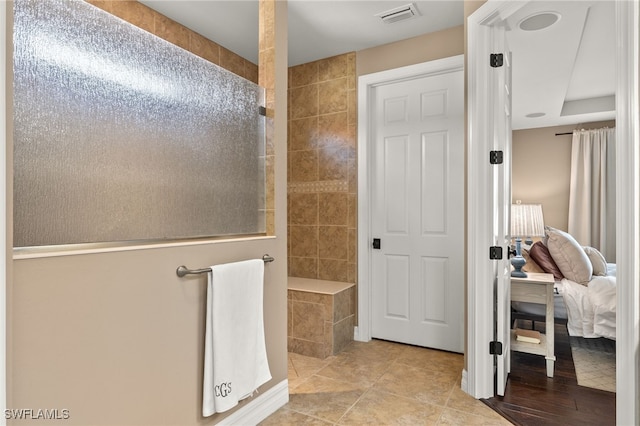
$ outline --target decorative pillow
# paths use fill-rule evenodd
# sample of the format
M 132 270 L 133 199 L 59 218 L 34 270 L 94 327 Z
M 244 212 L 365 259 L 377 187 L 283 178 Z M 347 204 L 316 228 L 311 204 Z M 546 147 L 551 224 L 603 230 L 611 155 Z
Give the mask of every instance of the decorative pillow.
M 543 273 L 545 272 L 535 261 L 530 255 L 529 251 L 525 249 L 522 249 L 522 255 L 523 257 L 526 261 L 526 263 L 522 269 L 522 270 L 526 272 L 539 273 Z
M 534 260 L 545 273 L 550 273 L 554 275 L 554 279 L 558 281 L 563 279 L 564 276 L 555 262 L 548 249 L 541 241 L 537 241 L 539 242 L 534 243 L 529 252 L 530 258 Z
M 592 265 L 593 269 L 593 275 L 602 276 L 607 276 L 607 263 L 605 257 L 595 248 L 588 246 L 584 246 L 583 248 L 589 259 Z
M 593 267 L 589 258 L 582 247 L 570 234 L 548 226 L 546 226 L 547 242 L 547 246 L 552 257 L 562 273 L 566 278 L 582 285 L 587 285 L 590 280 L 593 273 Z

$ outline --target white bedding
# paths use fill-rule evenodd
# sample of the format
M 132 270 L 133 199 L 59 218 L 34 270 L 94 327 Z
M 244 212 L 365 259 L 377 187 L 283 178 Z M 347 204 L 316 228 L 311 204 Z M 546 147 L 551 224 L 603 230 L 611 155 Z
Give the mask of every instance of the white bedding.
M 568 279 L 563 279 L 561 293 L 567 309 L 567 326 L 570 336 L 579 336 L 587 338 L 604 337 L 615 340 L 616 336 L 616 288 L 615 265 L 609 264 L 608 276 L 593 276 L 586 287 Z

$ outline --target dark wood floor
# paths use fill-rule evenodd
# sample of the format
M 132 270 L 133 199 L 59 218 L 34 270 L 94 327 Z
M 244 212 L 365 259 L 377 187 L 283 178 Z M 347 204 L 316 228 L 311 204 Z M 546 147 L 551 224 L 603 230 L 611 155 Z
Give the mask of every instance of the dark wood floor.
M 615 425 L 615 393 L 579 386 L 578 387 L 567 330 L 565 324 L 555 323 L 555 349 L 556 357 L 554 378 L 546 378 L 546 369 L 544 357 L 516 352 L 512 352 L 511 369 L 504 397 L 494 397 L 482 401 L 516 425 L 599 425 Z M 536 329 L 543 332 L 544 324 L 536 323 Z

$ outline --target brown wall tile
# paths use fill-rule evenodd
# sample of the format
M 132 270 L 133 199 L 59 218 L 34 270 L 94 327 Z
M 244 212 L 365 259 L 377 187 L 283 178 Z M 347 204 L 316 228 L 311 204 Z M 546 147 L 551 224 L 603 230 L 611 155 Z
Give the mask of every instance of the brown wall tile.
M 328 280 L 342 282 L 348 282 L 348 263 L 347 261 L 331 259 L 323 259 L 319 259 L 318 272 L 318 278 L 324 280 Z
M 316 116 L 318 115 L 318 86 L 314 84 L 314 85 L 305 86 L 289 89 L 290 99 L 289 104 L 290 110 L 290 115 L 292 119 Z
M 331 147 L 347 147 L 351 145 L 350 141 L 351 137 L 348 121 L 348 114 L 345 110 L 344 112 L 334 113 L 320 116 L 318 120 L 318 148 Z
M 319 197 L 325 194 L 309 193 L 293 193 L 289 195 L 289 211 L 290 219 L 289 221 L 290 225 L 318 225 L 318 203 Z
M 341 55 L 319 60 L 318 63 L 318 69 L 319 81 L 324 81 L 342 78 L 349 75 L 349 55 Z
M 320 259 L 334 259 L 347 260 L 348 254 L 348 250 L 347 246 L 348 240 L 348 229 L 344 226 L 319 226 L 318 243 L 318 255 Z
M 97 6 L 144 30 L 155 34 L 155 18 L 158 13 L 139 2 L 135 1 L 103 1 L 98 3 L 92 3 Z
M 319 110 L 319 114 L 328 114 L 330 113 L 346 111 L 348 102 L 347 97 L 347 77 L 319 83 L 318 88 Z
M 290 240 L 290 275 L 345 282 L 356 282 L 356 248 L 357 200 L 357 112 L 355 52 L 289 68 L 289 126 L 290 134 L 288 146 L 289 154 L 289 227 L 309 224 L 311 218 L 318 218 L 312 225 L 318 228 L 318 254 L 313 264 L 311 258 L 293 255 L 302 252 L 307 253 L 306 249 L 296 249 L 297 241 Z M 311 198 L 305 198 L 300 194 L 313 194 L 318 197 L 315 217 L 310 211 Z
M 291 338 L 291 336 L 288 340 L 288 351 L 291 352 L 307 356 L 323 359 L 326 357 L 326 353 L 327 351 L 325 342 L 317 342 L 296 338 Z
M 237 74 L 253 82 L 258 84 L 258 66 L 232 52 L 225 49 L 216 43 L 191 30 L 137 1 L 131 0 L 86 0 L 87 2 L 108 12 L 134 25 L 209 61 Z M 265 36 L 272 37 L 273 32 L 272 28 L 267 28 L 264 32 Z M 220 50 L 226 50 L 222 59 Z M 273 21 L 273 13 L 269 17 Z
M 220 46 L 197 33 L 190 33 L 190 48 L 191 52 L 215 64 L 220 64 Z
M 334 296 L 333 323 L 336 323 L 346 318 L 352 314 L 351 309 L 351 295 L 348 289 L 335 294 Z
M 225 68 L 238 75 L 244 76 L 245 72 L 245 61 L 242 57 L 227 49 L 221 46 L 220 49 L 220 65 Z
M 289 84 L 291 88 L 309 85 L 313 84 L 318 82 L 318 65 L 317 61 L 289 68 L 291 69 Z
M 318 257 L 313 257 L 309 258 L 295 257 L 289 255 L 289 276 L 305 278 L 310 278 L 314 279 L 318 278 Z
M 318 133 L 318 124 L 319 120 L 317 116 L 313 116 L 305 118 L 290 120 L 289 133 L 289 151 L 307 150 L 316 149 L 317 147 Z
M 289 227 L 290 237 L 290 255 L 300 257 L 316 257 L 318 254 L 318 226 L 301 226 L 297 225 Z
M 190 32 L 187 28 L 168 18 L 163 15 L 157 14 L 156 13 L 154 21 L 155 28 L 154 33 L 165 40 L 182 48 L 188 50 L 190 46 Z
M 291 164 L 290 173 L 291 173 L 290 182 L 309 182 L 318 180 L 318 151 L 314 150 L 309 150 L 307 151 L 294 151 L 289 153 L 289 160 Z
M 319 203 L 318 207 L 318 225 L 348 225 L 349 207 L 349 194 L 345 193 L 320 193 L 318 196 Z
M 353 340 L 353 332 L 355 324 L 355 317 L 356 316 L 352 315 L 333 325 L 332 355 L 336 355 L 346 348 Z
M 346 181 L 348 177 L 348 172 L 347 168 L 348 164 L 348 151 L 346 148 L 336 147 L 329 147 L 318 150 L 318 180 L 322 181 L 335 180 Z
M 322 319 L 324 314 L 324 309 L 323 305 L 297 301 L 293 301 L 292 306 L 292 332 L 291 337 L 298 338 L 302 338 L 313 341 L 320 342 L 324 342 L 324 332 L 323 321 L 318 321 L 318 319 Z

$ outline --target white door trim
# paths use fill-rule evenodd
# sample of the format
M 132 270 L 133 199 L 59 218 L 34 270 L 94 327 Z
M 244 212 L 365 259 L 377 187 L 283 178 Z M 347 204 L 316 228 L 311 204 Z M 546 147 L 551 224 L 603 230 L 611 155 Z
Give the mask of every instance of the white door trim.
M 640 6 L 637 1 L 622 1 L 616 0 L 616 61 L 617 75 L 616 98 L 616 175 L 617 271 L 617 278 L 620 282 L 630 284 L 617 286 L 616 355 L 616 424 L 640 424 L 640 354 L 638 350 L 640 343 L 640 198 L 640 155 L 639 56 L 640 42 L 639 38 Z
M 638 66 L 640 7 L 637 2 L 616 0 L 616 38 L 617 42 L 616 61 L 617 72 L 616 115 L 617 140 L 629 142 L 619 144 L 617 152 L 617 228 L 618 278 L 633 285 L 619 286 L 617 294 L 617 379 L 616 418 L 618 424 L 640 424 L 640 355 L 637 350 L 640 345 L 640 259 L 640 205 L 638 192 L 640 184 L 640 119 Z M 477 398 L 493 397 L 493 365 L 486 346 L 492 337 L 493 317 L 490 306 L 491 283 L 475 278 L 486 276 L 487 240 L 483 227 L 492 216 L 485 206 L 488 193 L 482 185 L 485 173 L 483 169 L 488 155 L 483 137 L 491 124 L 483 120 L 483 110 L 488 102 L 483 91 L 487 77 L 486 56 L 491 34 L 490 25 L 501 17 L 509 16 L 513 7 L 526 5 L 525 3 L 495 0 L 487 2 L 468 18 L 468 190 L 468 232 L 467 299 L 468 307 L 466 392 Z
M 493 218 L 489 155 L 493 145 L 491 129 L 492 123 L 486 113 L 497 98 L 491 89 L 492 85 L 487 84 L 490 78 L 489 56 L 493 42 L 492 24 L 499 22 L 519 9 L 524 3 L 507 1 L 486 3 L 468 18 L 467 35 L 468 48 L 467 75 L 468 134 L 467 141 L 467 305 L 467 320 L 466 381 L 463 385 L 463 390 L 476 398 L 486 398 L 494 396 L 494 375 L 493 356 L 489 354 L 489 342 L 493 340 L 494 326 L 494 310 L 493 289 L 494 261 L 489 260 L 489 247 L 493 239 Z
M 8 187 L 7 174 L 7 164 L 10 160 L 7 155 L 7 110 L 8 103 L 6 90 L 7 84 L 7 66 L 10 62 L 8 56 L 10 52 L 8 48 L 7 30 L 9 22 L 6 11 L 11 10 L 12 2 L 5 2 L 0 5 L 0 28 L 4 29 L 0 33 L 0 80 L 3 84 L 0 88 L 0 96 L 2 100 L 0 107 L 0 223 L 0 240 L 2 244 L 0 248 L 0 316 L 3 320 L 0 329 L 0 409 L 4 412 L 7 407 L 7 384 L 6 363 L 7 341 L 7 326 L 8 322 L 7 311 L 7 285 L 9 274 L 9 262 L 8 255 L 13 245 L 7 225 L 7 217 L 9 213 L 7 206 L 12 204 L 7 201 L 8 194 L 12 194 Z M 0 419 L 0 425 L 6 425 L 6 419 L 4 415 Z
M 368 148 L 372 134 L 370 117 L 373 110 L 373 91 L 375 87 L 400 81 L 427 76 L 462 70 L 464 66 L 464 55 L 456 56 L 360 76 L 358 80 L 358 239 L 358 288 L 358 325 L 355 329 L 354 339 L 358 341 L 371 341 L 371 284 L 370 280 L 371 272 L 371 221 L 369 216 L 371 197 L 369 192 L 371 155 Z

